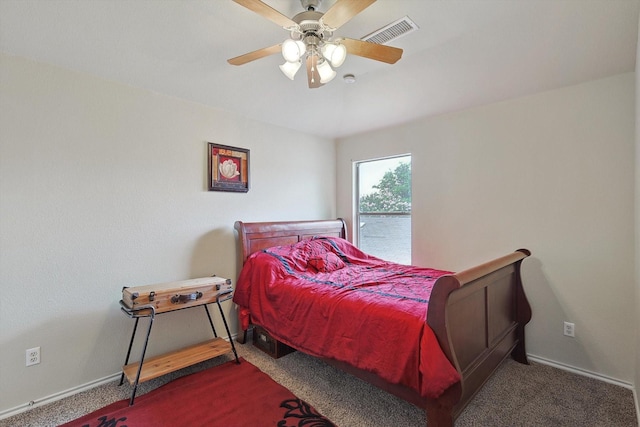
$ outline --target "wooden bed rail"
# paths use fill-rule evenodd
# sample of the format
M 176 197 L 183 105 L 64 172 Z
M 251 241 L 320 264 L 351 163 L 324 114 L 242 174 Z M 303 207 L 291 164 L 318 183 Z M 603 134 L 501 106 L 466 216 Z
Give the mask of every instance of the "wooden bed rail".
M 518 262 L 531 255 L 531 252 L 526 249 L 519 249 L 512 253 L 493 260 L 454 274 L 461 286 L 465 285 L 505 266 Z

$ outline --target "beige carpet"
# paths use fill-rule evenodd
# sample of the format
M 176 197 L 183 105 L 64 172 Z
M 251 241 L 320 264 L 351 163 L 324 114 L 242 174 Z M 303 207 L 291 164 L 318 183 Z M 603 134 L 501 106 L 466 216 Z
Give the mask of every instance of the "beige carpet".
M 631 390 L 555 369 L 542 364 L 523 365 L 507 360 L 456 421 L 456 427 L 476 426 L 507 427 L 523 426 L 638 427 Z M 304 400 L 341 427 L 426 426 L 425 416 L 422 410 L 341 372 L 316 359 L 297 352 L 275 360 L 248 344 L 238 346 L 239 354 Z M 35 426 L 39 427 L 56 426 L 115 401 L 128 398 L 131 389 L 128 385 L 120 386 L 116 381 L 4 420 L 0 420 L 0 427 Z M 179 376 L 216 365 L 231 359 L 224 356 L 143 384 L 139 388 L 139 395 Z

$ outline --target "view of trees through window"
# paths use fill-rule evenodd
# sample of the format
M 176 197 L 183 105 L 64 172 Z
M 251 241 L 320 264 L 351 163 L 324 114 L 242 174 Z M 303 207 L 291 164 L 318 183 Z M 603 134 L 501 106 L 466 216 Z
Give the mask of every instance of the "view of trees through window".
M 411 264 L 411 155 L 360 162 L 356 164 L 358 185 L 357 200 L 357 221 L 358 225 L 357 244 L 362 250 L 370 254 L 387 260 L 405 264 Z
M 411 209 L 411 163 L 400 162 L 394 170 L 388 170 L 379 182 L 371 187 L 375 190 L 374 191 L 361 197 L 360 200 L 360 212 L 397 212 L 410 213 Z

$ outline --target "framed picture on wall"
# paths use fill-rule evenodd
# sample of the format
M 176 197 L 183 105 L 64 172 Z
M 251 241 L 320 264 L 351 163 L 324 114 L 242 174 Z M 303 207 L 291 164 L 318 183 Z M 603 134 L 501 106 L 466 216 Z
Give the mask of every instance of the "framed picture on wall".
M 208 181 L 209 191 L 249 192 L 249 150 L 245 149 L 212 143 L 208 143 Z

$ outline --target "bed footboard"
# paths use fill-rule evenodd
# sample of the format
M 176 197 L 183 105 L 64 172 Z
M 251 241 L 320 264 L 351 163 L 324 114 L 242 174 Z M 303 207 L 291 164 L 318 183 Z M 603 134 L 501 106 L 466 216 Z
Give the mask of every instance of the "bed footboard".
M 460 387 L 452 387 L 439 400 L 427 402 L 427 414 L 430 426 L 452 425 L 453 421 L 506 357 L 511 354 L 518 362 L 527 363 L 525 347 L 524 327 L 531 320 L 531 309 L 523 290 L 520 272 L 520 266 L 523 259 L 531 254 L 527 249 L 521 249 L 516 252 L 456 274 L 441 277 L 434 286 L 429 304 L 427 322 L 436 335 L 444 352 L 461 375 Z

